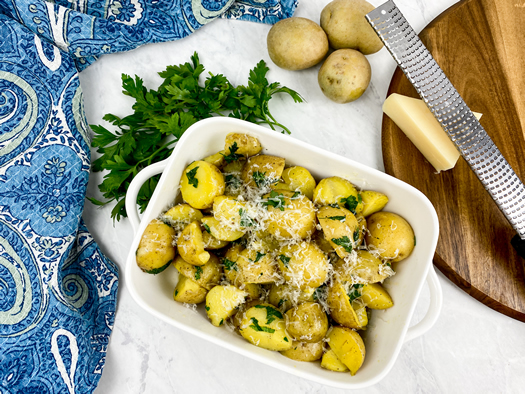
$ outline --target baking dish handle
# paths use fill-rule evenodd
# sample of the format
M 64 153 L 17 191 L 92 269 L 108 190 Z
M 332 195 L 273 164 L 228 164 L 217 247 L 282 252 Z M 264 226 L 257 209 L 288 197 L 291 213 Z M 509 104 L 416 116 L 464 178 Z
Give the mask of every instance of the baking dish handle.
M 443 300 L 442 289 L 436 271 L 432 265 L 427 275 L 427 282 L 430 292 L 430 304 L 427 312 L 423 319 L 415 325 L 409 328 L 405 337 L 405 342 L 407 342 L 420 336 L 421 336 L 431 329 L 436 322 L 441 312 Z
M 140 224 L 140 218 L 137 206 L 137 200 L 138 194 L 143 184 L 150 178 L 163 172 L 166 167 L 168 158 L 164 160 L 146 167 L 137 174 L 129 185 L 125 200 L 125 208 L 134 233 L 136 233 Z

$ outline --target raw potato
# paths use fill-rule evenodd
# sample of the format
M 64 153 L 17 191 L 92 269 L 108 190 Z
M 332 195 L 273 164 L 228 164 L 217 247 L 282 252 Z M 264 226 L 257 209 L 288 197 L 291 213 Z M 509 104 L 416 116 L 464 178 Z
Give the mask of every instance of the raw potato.
M 320 23 L 327 35 L 331 46 L 335 49 L 347 48 L 356 49 L 365 55 L 371 54 L 380 50 L 384 46 L 373 29 L 366 20 L 365 15 L 376 8 L 365 0 L 334 0 L 322 9 Z
M 377 283 L 364 285 L 361 291 L 361 300 L 368 308 L 373 309 L 387 309 L 393 306 L 393 301 L 391 297 L 384 287 Z
M 223 241 L 234 241 L 240 238 L 244 235 L 244 231 L 239 230 L 235 230 L 224 224 L 212 216 L 206 216 L 201 219 L 202 224 L 209 228 L 210 234 L 217 239 Z
M 180 228 L 181 230 L 188 224 L 194 221 L 198 221 L 204 216 L 199 210 L 192 207 L 188 204 L 182 203 L 174 206 L 161 216 L 161 219 L 169 224 L 176 229 Z
M 296 361 L 309 362 L 318 360 L 322 357 L 323 353 L 323 342 L 311 343 L 293 341 L 290 349 L 281 352 L 281 354 L 291 359 Z
M 363 206 L 363 210 L 361 213 L 364 217 L 368 216 L 383 209 L 388 202 L 388 198 L 385 194 L 375 191 L 365 190 L 360 193 L 362 198 Z
M 257 155 L 249 158 L 242 171 L 241 178 L 249 187 L 265 187 L 277 182 L 281 177 L 285 164 L 285 159 L 279 157 L 267 155 Z
M 240 254 L 236 262 L 236 264 L 240 273 L 241 281 L 244 283 L 267 284 L 274 283 L 281 278 L 277 269 L 277 265 L 270 254 L 264 254 L 252 249 L 245 249 Z
M 362 329 L 361 321 L 352 306 L 345 288 L 342 283 L 335 281 L 329 288 L 328 292 L 327 303 L 330 309 L 330 314 L 334 321 L 346 327 L 354 329 Z
M 177 249 L 181 257 L 188 263 L 199 266 L 206 264 L 210 257 L 210 254 L 204 250 L 204 245 L 202 237 L 202 233 L 199 221 L 194 221 L 185 227 L 178 239 L 177 244 Z
M 364 284 L 381 282 L 390 276 L 394 274 L 394 271 L 373 254 L 365 250 L 359 250 L 346 261 L 342 259 L 339 259 L 333 263 L 334 274 L 339 281 L 348 281 L 354 283 Z
M 316 23 L 308 19 L 299 17 L 292 17 L 277 22 L 270 30 L 267 37 L 267 45 L 270 58 L 279 67 L 290 70 L 300 70 L 312 67 L 320 62 L 326 55 L 329 49 L 329 45 L 327 36 L 324 30 Z
M 317 216 L 319 222 L 322 228 L 325 237 L 340 258 L 344 258 L 350 255 L 353 250 L 358 246 L 359 240 L 359 225 L 355 216 L 348 210 L 344 208 L 336 208 L 329 206 L 324 206 L 318 211 Z
M 211 207 L 215 197 L 224 194 L 225 186 L 224 176 L 216 166 L 205 161 L 195 161 L 185 169 L 181 178 L 180 188 L 183 199 L 194 208 L 199 209 L 205 209 Z
M 211 289 L 206 296 L 206 307 L 207 315 L 213 325 L 218 327 L 222 325 L 226 319 L 233 315 L 238 307 L 243 304 L 246 296 L 245 292 L 233 286 L 229 285 L 227 286 L 216 286 Z
M 348 368 L 338 359 L 336 355 L 332 349 L 330 349 L 324 353 L 322 357 L 321 363 L 321 367 L 332 371 L 339 372 L 344 372 L 348 371 Z
M 316 343 L 322 340 L 325 336 L 328 329 L 328 319 L 325 312 L 324 312 L 319 304 L 314 302 L 305 302 L 287 311 L 285 315 L 286 319 L 286 328 L 288 332 L 293 338 L 294 340 L 307 343 Z
M 256 346 L 275 351 L 284 351 L 292 348 L 292 340 L 286 331 L 285 326 L 285 322 L 281 312 L 269 304 L 259 304 L 247 310 L 239 328 L 241 335 L 248 341 Z
M 369 62 L 363 54 L 353 49 L 339 49 L 331 54 L 326 60 L 321 67 L 318 74 L 318 83 L 324 95 L 334 102 L 343 104 L 354 101 L 361 97 L 368 87 L 371 77 L 371 68 Z
M 384 259 L 389 259 L 394 262 L 401 261 L 409 256 L 414 248 L 415 244 L 415 236 L 412 228 L 408 222 L 401 216 L 390 212 L 377 212 L 368 217 L 367 222 L 368 232 L 365 238 L 368 246 L 370 250 L 375 250 Z
M 316 288 L 322 285 L 326 281 L 328 274 L 329 263 L 326 256 L 315 244 L 304 241 L 297 244 L 287 245 L 280 249 L 277 259 L 281 271 L 287 283 L 296 288 L 299 288 L 304 291 L 310 288 Z
M 268 203 L 274 203 L 267 205 L 268 214 L 268 219 L 266 220 L 267 232 L 279 239 L 305 239 L 312 235 L 316 227 L 316 219 L 315 208 L 312 202 L 307 198 L 301 194 L 283 190 L 278 190 L 264 196 Z
M 175 288 L 174 293 L 174 300 L 181 303 L 198 304 L 204 302 L 207 294 L 207 290 L 186 276 L 180 275 L 179 280 Z
M 218 258 L 214 255 L 210 253 L 210 258 L 207 263 L 202 266 L 196 266 L 184 261 L 179 255 L 173 264 L 180 274 L 194 281 L 202 287 L 209 290 L 219 283 L 221 276 L 221 269 Z
M 176 234 L 173 228 L 156 219 L 149 223 L 144 232 L 138 246 L 136 253 L 136 260 L 137 264 L 141 270 L 147 273 L 156 274 L 161 272 L 168 267 L 171 261 L 175 258 L 176 252 L 173 242 Z
M 362 203 L 359 203 L 359 193 L 353 184 L 349 181 L 340 177 L 335 176 L 333 177 L 325 178 L 320 181 L 314 190 L 314 195 L 313 200 L 315 204 L 323 206 L 337 203 L 339 206 L 345 206 L 344 202 L 340 201 L 343 199 L 354 199 L 357 204 L 355 209 L 356 213 L 360 213 L 362 209 Z
M 229 133 L 225 139 L 225 145 L 224 152 L 226 152 L 226 155 L 233 153 L 239 154 L 245 156 L 253 156 L 259 153 L 263 149 L 258 139 L 249 135 L 240 133 Z M 232 149 L 235 145 L 236 149 L 234 148 L 232 153 Z
M 282 178 L 284 182 L 279 183 L 273 188 L 276 190 L 281 190 L 298 191 L 305 195 L 308 199 L 313 200 L 313 192 L 316 186 L 316 181 L 308 170 L 303 167 L 296 166 L 294 167 L 290 167 L 285 169 L 282 174 Z
M 352 376 L 360 369 L 364 361 L 366 353 L 363 340 L 357 332 L 345 327 L 334 327 L 328 334 L 328 343 L 330 347 L 334 352 L 339 360 L 349 369 Z

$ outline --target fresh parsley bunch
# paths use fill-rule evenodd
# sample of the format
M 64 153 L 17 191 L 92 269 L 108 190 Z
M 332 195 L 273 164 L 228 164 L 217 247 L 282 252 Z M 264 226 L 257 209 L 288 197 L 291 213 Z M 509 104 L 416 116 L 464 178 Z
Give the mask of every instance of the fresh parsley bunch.
M 145 167 L 168 157 L 171 153 L 175 143 L 190 126 L 199 120 L 215 116 L 228 116 L 260 124 L 267 124 L 273 129 L 289 134 L 290 130 L 277 121 L 270 113 L 268 103 L 275 93 L 288 93 L 295 102 L 303 102 L 302 97 L 296 92 L 275 82 L 269 83 L 265 76 L 269 70 L 263 59 L 250 71 L 247 86 L 242 85 L 235 87 L 222 74 L 214 75 L 209 73 L 202 86 L 198 79 L 205 69 L 199 60 L 197 53 L 194 53 L 190 62 L 176 66 L 170 66 L 158 75 L 165 79 L 157 90 L 148 90 L 139 76 L 133 78 L 123 73 L 122 78 L 123 93 L 134 98 L 136 103 L 132 106 L 134 113 L 122 118 L 112 114 L 107 114 L 102 118 L 114 125 L 117 129 L 114 133 L 99 125 L 91 125 L 94 135 L 92 145 L 102 155 L 92 163 L 93 172 L 108 170 L 99 188 L 106 200 L 100 201 L 93 198 L 88 198 L 92 203 L 102 206 L 114 201 L 117 203 L 110 216 L 118 221 L 127 215 L 125 209 L 125 196 L 130 183 L 136 174 Z M 161 176 L 154 176 L 142 186 L 138 196 L 138 203 L 142 213 L 145 209 Z

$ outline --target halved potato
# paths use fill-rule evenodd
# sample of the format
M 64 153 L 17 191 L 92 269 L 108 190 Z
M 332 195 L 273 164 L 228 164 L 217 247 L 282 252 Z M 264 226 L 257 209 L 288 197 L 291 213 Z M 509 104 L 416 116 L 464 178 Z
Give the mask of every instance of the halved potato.
M 313 295 L 316 288 L 306 288 L 304 291 L 288 284 L 281 284 L 279 285 L 273 284 L 268 294 L 268 302 L 277 307 L 281 310 L 286 311 L 293 307 L 298 305 L 303 302 L 314 301 Z
M 184 303 L 197 304 L 201 303 L 206 299 L 207 290 L 191 279 L 179 274 L 179 280 L 175 288 L 174 293 L 174 300 L 178 302 Z
M 323 206 L 317 213 L 318 220 L 323 230 L 324 236 L 334 249 L 340 258 L 344 258 L 350 255 L 359 243 L 359 238 L 360 234 L 358 221 L 352 212 L 342 207 L 338 208 L 327 206 Z
M 185 227 L 178 239 L 177 244 L 177 249 L 181 257 L 187 262 L 191 264 L 200 266 L 206 264 L 210 257 L 210 254 L 204 249 L 204 245 L 202 237 L 202 233 L 199 222 L 195 221 Z
M 368 216 L 383 209 L 389 201 L 388 197 L 384 194 L 379 192 L 368 190 L 360 192 L 363 204 L 363 209 L 361 213 L 364 217 Z
M 352 376 L 360 369 L 364 361 L 366 353 L 364 342 L 357 332 L 345 327 L 339 327 L 334 327 L 327 335 L 329 340 L 328 343 L 330 347 L 334 352 L 339 360 L 349 369 Z
M 292 340 L 285 328 L 285 322 L 282 313 L 270 304 L 259 304 L 247 310 L 239 328 L 241 335 L 248 341 L 256 346 L 275 351 L 283 351 L 292 348 Z
M 213 250 L 220 249 L 226 247 L 229 243 L 229 241 L 218 240 L 213 236 L 206 230 L 202 232 L 203 240 L 205 250 Z
M 219 169 L 223 167 L 225 163 L 224 156 L 224 151 L 221 151 L 206 157 L 202 159 L 202 160 L 214 165 Z
M 262 146 L 257 138 L 247 134 L 237 133 L 229 133 L 225 139 L 225 146 L 224 151 L 226 155 L 231 154 L 239 154 L 245 156 L 253 156 L 257 154 L 262 150 Z
M 276 190 L 283 189 L 281 190 L 295 191 L 299 191 L 309 199 L 312 200 L 313 198 L 313 192 L 316 186 L 316 182 L 312 175 L 306 168 L 298 166 L 293 167 L 285 168 L 282 174 L 282 178 L 284 182 L 279 183 L 273 188 Z
M 220 195 L 224 194 L 225 186 L 224 176 L 218 168 L 212 164 L 203 160 L 192 162 L 184 171 L 180 183 L 180 188 L 183 199 L 194 208 L 199 209 L 211 208 L 214 198 Z
M 332 349 L 329 349 L 323 354 L 321 362 L 321 367 L 332 371 L 339 372 L 344 372 L 348 371 L 348 369 L 338 358 Z
M 165 222 L 175 228 L 180 229 L 184 228 L 188 224 L 194 221 L 199 221 L 204 215 L 198 210 L 185 203 L 181 203 L 174 206 L 161 216 L 161 220 Z
M 286 325 L 287 330 L 294 340 L 307 343 L 316 343 L 322 340 L 325 336 L 329 326 L 326 314 L 318 303 L 314 302 L 305 302 L 287 311 L 285 315 Z
M 313 200 L 315 204 L 323 206 L 324 205 L 336 204 L 344 206 L 354 213 L 360 213 L 363 206 L 358 192 L 354 185 L 349 181 L 340 177 L 335 176 L 323 179 L 319 182 L 314 190 Z
M 171 261 L 175 258 L 176 252 L 175 248 L 173 244 L 175 237 L 175 229 L 154 218 L 147 226 L 139 243 L 136 253 L 136 260 L 137 264 L 141 270 L 147 273 L 156 274 L 161 272 L 168 267 Z
M 354 283 L 367 284 L 381 282 L 395 273 L 389 265 L 383 262 L 373 254 L 365 250 L 358 250 L 357 252 L 345 260 L 339 259 L 333 263 L 334 275 L 341 281 L 348 281 Z
M 360 329 L 362 328 L 360 320 L 352 306 L 345 288 L 340 282 L 334 281 L 328 291 L 327 303 L 330 309 L 330 316 L 338 323 L 346 327 L 354 329 Z
M 201 266 L 195 266 L 185 261 L 182 257 L 178 256 L 173 264 L 180 274 L 191 279 L 201 286 L 209 290 L 218 284 L 221 278 L 221 268 L 218 257 L 210 253 L 210 257 L 207 263 Z
M 393 306 L 393 301 L 391 297 L 384 287 L 377 283 L 369 284 L 363 286 L 361 290 L 361 299 L 365 305 L 371 309 L 387 309 Z
M 303 342 L 293 341 L 290 349 L 281 352 L 281 354 L 293 360 L 305 362 L 309 362 L 318 360 L 322 357 L 323 353 L 323 342 L 309 343 Z
M 295 244 L 287 245 L 280 249 L 277 259 L 281 271 L 287 283 L 297 288 L 304 290 L 321 286 L 326 281 L 328 274 L 329 264 L 325 254 L 321 251 L 317 245 L 305 241 Z
M 237 261 L 239 258 L 244 248 L 243 246 L 238 244 L 233 244 L 227 251 L 222 261 L 225 275 L 229 282 L 234 285 L 239 286 L 243 283 L 242 278 L 242 273 L 240 269 L 237 265 Z
M 252 220 L 247 216 L 246 205 L 232 196 L 223 196 L 225 195 L 216 197 L 213 203 L 213 209 L 214 217 L 229 228 L 236 230 L 241 230 L 252 225 Z
M 245 302 L 246 293 L 234 286 L 229 285 L 227 286 L 216 286 L 211 289 L 206 296 L 206 307 L 207 315 L 213 325 L 218 327 L 222 325 L 227 318 L 233 315 L 238 307 Z
M 273 259 L 272 255 L 263 253 L 252 249 L 245 249 L 240 254 L 236 262 L 238 268 L 240 272 L 241 279 L 243 283 L 268 284 L 274 283 L 281 278 L 277 269 L 277 265 Z
M 242 179 L 247 186 L 254 187 L 267 187 L 277 182 L 281 177 L 285 164 L 285 159 L 279 157 L 267 155 L 259 155 L 250 157 L 243 169 L 241 176 Z
M 201 219 L 202 224 L 206 227 L 206 231 L 209 229 L 210 234 L 217 239 L 223 241 L 234 241 L 240 238 L 244 235 L 244 231 L 239 230 L 235 230 L 231 228 L 227 225 L 222 223 L 213 216 L 206 216 Z

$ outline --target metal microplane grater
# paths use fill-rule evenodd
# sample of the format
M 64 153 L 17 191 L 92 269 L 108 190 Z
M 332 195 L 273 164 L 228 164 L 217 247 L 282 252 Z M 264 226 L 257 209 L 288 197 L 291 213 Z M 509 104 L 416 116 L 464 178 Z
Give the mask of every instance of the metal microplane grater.
M 365 16 L 402 70 L 458 149 L 518 234 L 511 243 L 525 259 L 525 187 L 518 177 L 459 94 L 402 14 L 393 1 L 388 1 Z

